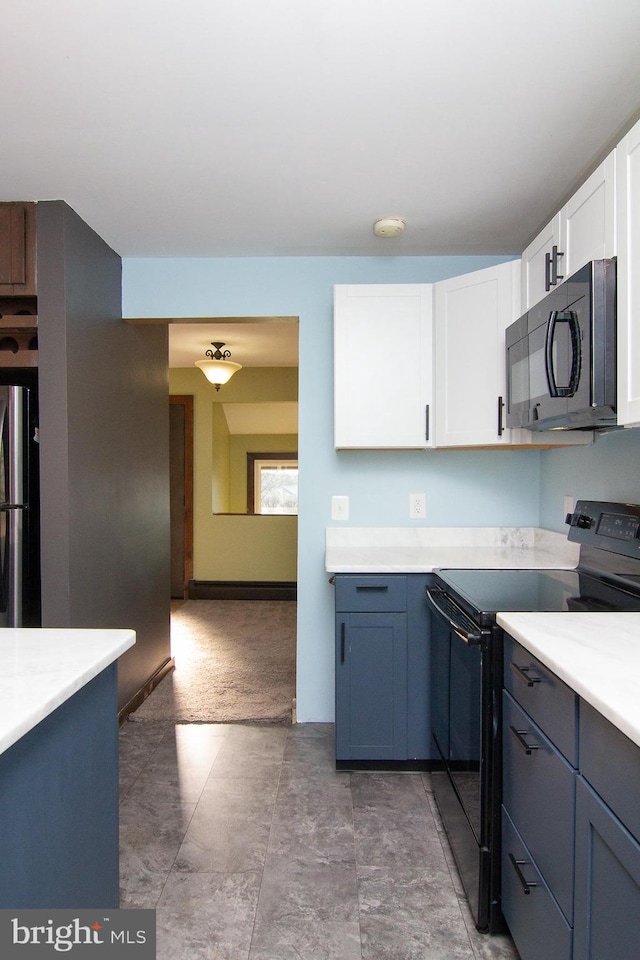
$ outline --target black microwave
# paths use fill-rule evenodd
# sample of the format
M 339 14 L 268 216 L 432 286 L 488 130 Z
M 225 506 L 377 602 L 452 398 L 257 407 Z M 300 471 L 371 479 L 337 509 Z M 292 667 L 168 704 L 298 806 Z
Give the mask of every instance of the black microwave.
M 506 426 L 535 430 L 570 429 L 591 429 L 616 425 L 616 258 L 590 262 L 564 281 L 506 330 L 507 395 L 506 406 Z

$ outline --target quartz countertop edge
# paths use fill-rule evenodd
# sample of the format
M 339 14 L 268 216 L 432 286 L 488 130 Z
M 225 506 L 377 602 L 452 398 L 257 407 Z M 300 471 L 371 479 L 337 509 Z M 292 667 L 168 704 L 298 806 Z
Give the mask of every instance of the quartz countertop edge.
M 15 628 L 1 628 L 0 633 L 0 652 L 3 668 L 0 677 L 0 753 L 4 752 L 135 644 L 135 631 L 128 629 Z
M 502 613 L 498 615 L 498 624 L 509 634 L 637 745 L 640 745 L 640 613 L 617 613 L 569 612 L 541 613 Z
M 568 541 L 566 535 L 540 528 L 429 528 L 383 528 L 327 527 L 326 533 L 325 570 L 330 573 L 372 574 L 377 573 L 428 573 L 438 568 L 497 568 L 574 569 L 579 559 L 579 545 Z

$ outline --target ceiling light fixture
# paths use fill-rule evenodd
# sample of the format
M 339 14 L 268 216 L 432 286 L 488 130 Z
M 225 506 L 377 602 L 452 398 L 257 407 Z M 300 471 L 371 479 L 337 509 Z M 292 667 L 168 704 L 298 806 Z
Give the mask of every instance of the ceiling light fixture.
M 389 217 L 377 220 L 374 224 L 373 229 L 376 236 L 383 238 L 390 238 L 399 236 L 403 233 L 406 223 L 404 219 L 397 217 Z
M 242 368 L 240 364 L 229 361 L 231 353 L 228 349 L 223 351 L 222 348 L 226 345 L 222 342 L 212 342 L 211 346 L 215 348 L 215 351 L 208 349 L 204 355 L 210 359 L 195 361 L 195 365 L 201 369 L 205 376 L 215 387 L 218 392 L 220 386 L 228 382 L 235 373 Z

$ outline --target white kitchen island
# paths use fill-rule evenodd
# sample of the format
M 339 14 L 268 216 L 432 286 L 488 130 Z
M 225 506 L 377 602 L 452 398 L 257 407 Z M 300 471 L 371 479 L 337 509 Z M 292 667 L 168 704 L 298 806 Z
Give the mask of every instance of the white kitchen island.
M 0 677 L 0 908 L 90 908 L 118 906 L 118 766 L 117 659 L 136 642 L 133 630 L 51 629 L 0 629 L 0 652 L 3 668 Z

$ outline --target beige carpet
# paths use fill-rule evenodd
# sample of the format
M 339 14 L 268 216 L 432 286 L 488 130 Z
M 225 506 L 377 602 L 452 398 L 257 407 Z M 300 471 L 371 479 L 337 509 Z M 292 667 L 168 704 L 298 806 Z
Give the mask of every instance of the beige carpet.
M 171 619 L 171 644 L 176 666 L 161 682 L 129 719 L 134 721 L 167 720 L 178 722 L 291 722 L 295 683 L 296 602 L 285 601 L 189 600 L 173 612 Z

